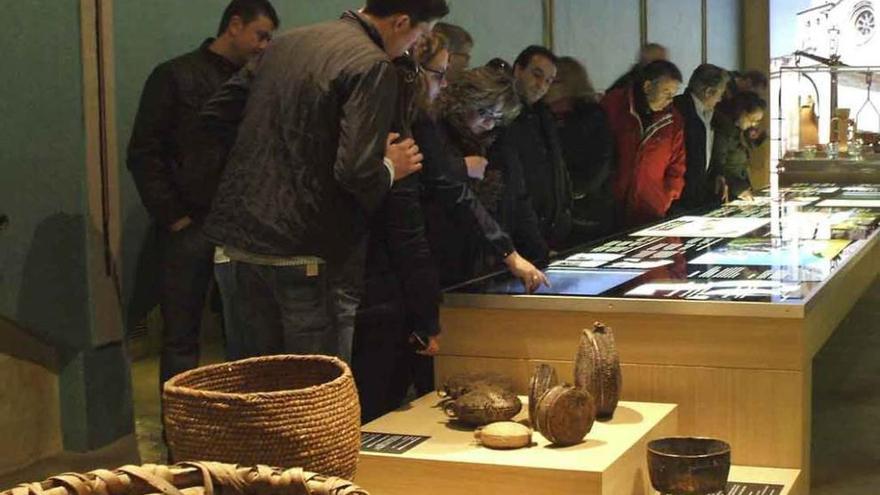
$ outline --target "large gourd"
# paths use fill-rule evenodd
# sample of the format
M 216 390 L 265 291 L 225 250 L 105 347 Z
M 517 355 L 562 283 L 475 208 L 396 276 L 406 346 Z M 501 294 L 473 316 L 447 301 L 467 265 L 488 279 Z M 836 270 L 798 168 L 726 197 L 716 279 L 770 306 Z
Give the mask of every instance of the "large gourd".
M 597 321 L 592 329 L 586 329 L 582 333 L 575 361 L 575 387 L 589 391 L 595 405 L 597 418 L 601 420 L 610 419 L 613 415 L 618 403 L 621 391 L 622 380 L 619 356 L 616 348 L 612 329 Z

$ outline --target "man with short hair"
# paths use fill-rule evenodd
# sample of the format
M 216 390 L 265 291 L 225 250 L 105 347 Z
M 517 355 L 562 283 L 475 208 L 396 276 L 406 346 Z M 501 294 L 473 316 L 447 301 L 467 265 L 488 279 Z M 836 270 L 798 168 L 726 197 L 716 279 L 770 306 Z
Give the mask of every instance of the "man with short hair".
M 519 115 L 502 133 L 490 152 L 490 162 L 494 160 L 500 161 L 505 169 L 510 168 L 520 169 L 537 218 L 539 229 L 544 241 L 552 248 L 564 247 L 572 226 L 571 210 L 573 199 L 570 178 L 563 158 L 562 149 L 555 122 L 549 108 L 542 100 L 556 77 L 556 55 L 546 48 L 539 46 L 529 46 L 517 57 L 513 66 L 515 85 L 523 106 Z
M 217 160 L 213 144 L 202 136 L 198 119 L 199 110 L 206 100 L 252 57 L 265 49 L 279 23 L 278 16 L 268 0 L 234 0 L 225 8 L 216 39 L 207 40 L 196 50 L 161 64 L 154 69 L 145 84 L 128 148 L 127 161 L 144 205 L 157 225 L 161 255 L 160 307 L 163 319 L 162 348 L 160 362 L 160 385 L 175 375 L 197 366 L 199 357 L 199 333 L 202 312 L 213 269 L 213 247 L 201 237 L 202 224 L 210 208 L 222 166 Z
M 361 12 L 348 11 L 338 20 L 295 29 L 278 38 L 263 55 L 248 81 L 248 97 L 225 173 L 204 232 L 236 263 L 236 310 L 246 328 L 236 329 L 244 335 L 244 355 L 291 354 L 331 354 L 349 360 L 355 316 L 362 282 L 368 221 L 395 181 L 420 169 L 421 155 L 411 139 L 396 143 L 397 136 L 389 135 L 397 104 L 398 78 L 391 60 L 404 54 L 420 37 L 430 32 L 435 21 L 449 13 L 446 0 L 368 0 Z
M 435 25 L 434 31 L 444 35 L 448 41 L 449 61 L 447 72 L 447 79 L 452 80 L 457 79 L 458 75 L 469 67 L 474 41 L 470 33 L 460 26 L 442 22 L 440 22 Z
M 638 76 L 639 70 L 650 63 L 659 60 L 668 60 L 668 49 L 664 46 L 658 43 L 647 43 L 640 49 L 636 63 L 623 75 L 616 80 L 608 89 L 608 92 L 631 85 Z
M 723 99 L 726 87 L 730 79 L 729 73 L 720 67 L 710 64 L 703 64 L 695 69 L 683 94 L 675 97 L 674 106 L 683 117 L 686 158 L 685 186 L 680 197 L 674 204 L 672 209 L 676 213 L 708 209 L 719 204 L 725 195 L 725 186 L 723 176 L 716 170 L 710 168 L 714 138 L 714 130 L 712 124 L 716 105 Z
M 641 70 L 638 79 L 628 87 L 614 90 L 605 95 L 601 103 L 607 114 L 610 128 L 615 138 L 617 169 L 613 184 L 613 193 L 618 204 L 619 216 L 623 227 L 635 227 L 664 218 L 673 201 L 679 197 L 684 186 L 685 154 L 682 117 L 671 104 L 680 86 L 682 78 L 679 68 L 667 61 L 656 61 L 648 64 Z

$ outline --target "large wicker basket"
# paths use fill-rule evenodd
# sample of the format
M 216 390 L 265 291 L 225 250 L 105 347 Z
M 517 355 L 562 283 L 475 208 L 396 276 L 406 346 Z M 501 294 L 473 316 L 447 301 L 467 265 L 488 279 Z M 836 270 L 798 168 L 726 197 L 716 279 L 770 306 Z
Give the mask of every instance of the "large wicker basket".
M 195 369 L 176 376 L 165 383 L 163 412 L 169 450 L 174 461 L 205 460 L 245 465 L 300 466 L 306 470 L 349 479 L 354 478 L 360 445 L 360 408 L 352 374 L 344 362 L 333 357 L 285 355 L 254 358 Z
M 67 473 L 50 478 L 44 482 L 23 484 L 10 490 L 0 492 L 0 495 L 206 495 L 269 495 L 369 495 L 365 491 L 348 481 L 307 472 L 299 468 L 283 470 L 266 466 L 246 467 L 210 462 L 197 462 L 166 466 L 161 465 L 125 466 L 114 471 L 96 470 L 85 474 Z

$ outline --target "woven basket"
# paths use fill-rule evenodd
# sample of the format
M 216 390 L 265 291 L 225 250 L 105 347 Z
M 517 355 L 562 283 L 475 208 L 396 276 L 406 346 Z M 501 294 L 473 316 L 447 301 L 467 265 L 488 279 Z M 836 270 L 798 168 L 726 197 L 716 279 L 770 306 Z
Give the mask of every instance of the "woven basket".
M 266 466 L 246 467 L 210 462 L 197 462 L 166 466 L 161 465 L 125 466 L 114 471 L 106 470 L 96 470 L 85 474 L 67 473 L 50 478 L 40 483 L 28 483 L 0 493 L 0 495 L 147 495 L 151 494 L 172 495 L 216 495 L 259 495 L 370 495 L 350 482 L 339 478 L 327 477 L 297 469 L 283 470 Z
M 167 440 L 170 452 L 174 461 L 205 460 L 245 465 L 300 466 L 306 470 L 349 479 L 354 478 L 360 445 L 360 409 L 353 377 L 347 365 L 339 359 L 326 356 L 286 355 L 254 358 L 194 369 L 174 377 L 164 385 L 163 408 Z

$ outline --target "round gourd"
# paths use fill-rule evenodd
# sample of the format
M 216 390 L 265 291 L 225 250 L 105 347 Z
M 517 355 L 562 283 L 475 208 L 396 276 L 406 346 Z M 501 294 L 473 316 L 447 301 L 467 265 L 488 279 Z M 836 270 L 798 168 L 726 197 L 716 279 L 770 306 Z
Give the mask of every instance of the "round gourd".
M 591 429 L 595 419 L 595 408 L 589 392 L 567 385 L 558 385 L 547 392 L 539 401 L 536 411 L 536 429 L 552 443 L 561 446 L 573 445 L 581 442 L 586 435 Z

